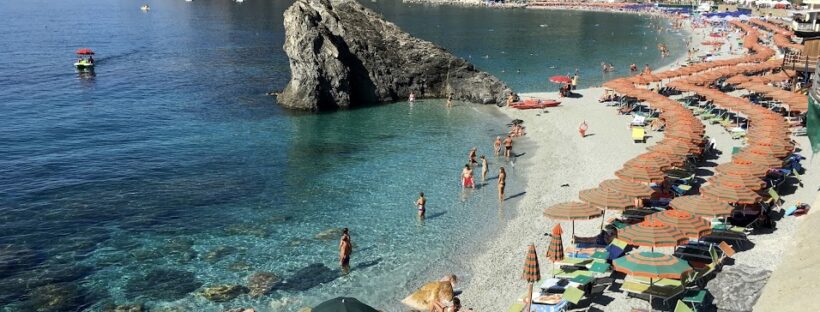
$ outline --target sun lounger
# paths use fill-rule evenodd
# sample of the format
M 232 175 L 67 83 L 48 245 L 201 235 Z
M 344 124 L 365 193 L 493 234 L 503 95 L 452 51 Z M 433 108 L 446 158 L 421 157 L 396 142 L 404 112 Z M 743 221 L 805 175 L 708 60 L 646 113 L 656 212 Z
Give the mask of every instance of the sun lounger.
M 796 178 L 798 180 L 798 184 L 802 187 L 803 186 L 803 182 L 802 177 L 796 169 L 792 169 L 792 176 Z
M 552 272 L 555 277 L 571 279 L 576 277 L 580 275 L 585 275 L 591 277 L 595 277 L 597 273 L 590 271 L 576 268 L 566 267 L 558 268 L 553 270 Z
M 628 296 L 650 296 L 662 299 L 665 303 L 669 300 L 683 293 L 685 289 L 683 286 L 671 286 L 651 285 L 637 282 L 625 281 L 621 286 L 622 290 L 626 291 Z
M 635 143 L 644 143 L 646 142 L 645 133 L 645 128 L 643 127 L 632 127 L 632 138 Z
M 666 278 L 662 278 L 660 279 L 652 279 L 651 284 L 659 286 L 678 287 L 683 285 L 681 280 L 672 279 Z M 645 284 L 650 285 L 650 280 L 649 278 L 633 276 L 628 276 L 625 281 Z
M 675 308 L 673 312 L 695 312 L 693 309 L 686 305 L 683 301 L 679 300 L 678 300 L 676 304 Z
M 779 209 L 782 209 L 781 204 L 781 200 L 780 196 L 777 192 L 774 187 L 771 187 L 767 189 L 767 194 L 768 194 L 770 198 L 768 202 L 770 204 Z

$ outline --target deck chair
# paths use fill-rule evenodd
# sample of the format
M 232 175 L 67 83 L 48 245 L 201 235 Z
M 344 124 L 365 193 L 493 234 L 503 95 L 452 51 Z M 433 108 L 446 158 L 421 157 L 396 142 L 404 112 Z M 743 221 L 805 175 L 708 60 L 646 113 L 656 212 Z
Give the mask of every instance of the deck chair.
M 718 247 L 720 249 L 723 251 L 724 257 L 732 257 L 736 252 L 731 246 L 724 241 L 719 244 Z
M 616 238 L 612 240 L 612 241 L 606 248 L 606 249 L 609 253 L 609 260 L 613 260 L 621 256 L 624 252 L 627 246 L 627 243 L 619 239 Z
M 775 208 L 782 209 L 781 204 L 781 200 L 780 196 L 774 188 L 775 187 L 771 187 L 767 189 L 767 193 L 770 197 L 770 200 L 767 202 L 775 207 Z
M 646 142 L 645 133 L 645 128 L 643 127 L 632 127 L 632 138 L 635 143 L 644 143 Z
M 526 305 L 524 303 L 520 302 L 517 302 L 512 305 L 511 305 L 507 311 L 508 312 L 521 312 L 525 309 Z
M 662 286 L 655 284 L 651 285 L 637 282 L 626 281 L 622 284 L 621 289 L 628 293 L 626 295 L 641 296 L 650 296 L 662 299 L 665 303 L 684 292 L 684 287 L 680 286 Z
M 694 312 L 696 311 L 692 309 L 683 302 L 684 301 L 678 300 L 675 307 L 674 312 Z
M 570 303 L 574 306 L 578 304 L 581 300 L 585 294 L 586 293 L 582 290 L 576 287 L 567 287 L 564 291 L 563 295 L 562 296 L 562 300 L 564 300 Z
M 796 178 L 798 180 L 798 184 L 802 187 L 803 187 L 803 182 L 802 177 L 796 169 L 792 169 L 792 176 Z

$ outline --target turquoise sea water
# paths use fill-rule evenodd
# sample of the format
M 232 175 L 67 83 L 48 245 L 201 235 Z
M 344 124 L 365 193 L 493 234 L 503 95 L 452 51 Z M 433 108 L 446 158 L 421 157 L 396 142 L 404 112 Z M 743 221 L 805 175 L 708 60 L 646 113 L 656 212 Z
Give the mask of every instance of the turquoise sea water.
M 422 282 L 452 271 L 461 275 L 455 255 L 475 245 L 514 215 L 517 196 L 501 207 L 496 201 L 494 184 L 474 190 L 460 191 L 457 178 L 470 147 L 479 146 L 479 154 L 489 154 L 492 138 L 505 132 L 505 121 L 492 107 L 461 104 L 447 110 L 441 101 L 427 100 L 411 106 L 403 103 L 316 115 L 283 111 L 265 91 L 283 88 L 289 77 L 287 58 L 281 50 L 284 37 L 281 14 L 291 2 L 250 0 L 240 5 L 229 1 L 148 1 L 152 8 L 147 14 L 138 10 L 143 1 L 32 1 L 4 2 L 0 15 L 5 24 L 0 30 L 0 62 L 5 74 L 0 76 L 0 270 L 0 305 L 3 311 L 53 311 L 102 310 L 106 304 L 144 303 L 148 307 L 176 307 L 184 311 L 220 311 L 230 307 L 253 306 L 260 311 L 292 311 L 341 294 L 356 296 L 372 304 L 394 311 L 396 301 Z M 632 62 L 662 65 L 649 21 L 636 16 L 595 13 L 499 10 L 407 6 L 397 2 L 367 3 L 413 34 L 437 43 L 505 80 L 517 91 L 550 90 L 545 77 L 580 70 L 583 85 L 602 82 L 598 65 L 603 59 L 622 69 Z M 246 284 L 247 275 L 260 271 L 272 272 L 284 279 L 271 294 L 253 299 L 245 295 L 224 303 L 213 303 L 195 294 L 204 287 L 222 284 Z M 321 231 L 350 226 L 355 247 L 352 274 L 340 278 L 337 263 L 337 236 L 316 238 Z M 98 52 L 96 76 L 80 75 L 72 71 L 73 50 L 86 46 Z M 525 192 L 513 164 L 490 156 L 492 180 L 501 164 L 510 168 L 509 196 Z M 429 196 L 428 221 L 418 223 L 412 203 L 420 190 Z M 680 40 L 673 35 L 666 39 L 674 52 Z

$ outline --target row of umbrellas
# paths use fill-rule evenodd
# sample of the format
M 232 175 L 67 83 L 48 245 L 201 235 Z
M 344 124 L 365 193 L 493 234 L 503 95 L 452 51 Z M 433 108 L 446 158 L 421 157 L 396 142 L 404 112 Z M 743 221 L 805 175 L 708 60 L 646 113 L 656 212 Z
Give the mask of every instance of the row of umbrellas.
M 687 155 L 701 153 L 700 145 L 703 141 L 704 125 L 687 109 L 683 108 L 676 102 L 654 92 L 634 86 L 697 73 L 697 75 L 671 82 L 668 86 L 699 94 L 715 102 L 718 106 L 744 114 L 753 122 L 749 134 L 749 145 L 729 163 L 716 166 L 717 174 L 701 189 L 703 196 L 683 196 L 674 198 L 668 206 L 672 209 L 648 215 L 643 222 L 626 227 L 618 231 L 618 237 L 629 245 L 651 247 L 653 252 L 633 252 L 613 261 L 613 268 L 625 274 L 650 278 L 679 278 L 693 269 L 686 262 L 674 256 L 654 252 L 654 248 L 684 244 L 690 239 L 698 239 L 711 233 L 711 218 L 729 216 L 734 209 L 732 205 L 758 201 L 760 196 L 756 192 L 765 186 L 760 177 L 792 149 L 794 145 L 784 138 L 788 131 L 781 116 L 751 103 L 696 84 L 707 85 L 721 78 L 770 70 L 777 67 L 774 62 L 764 61 L 774 55 L 774 51 L 758 43 L 759 32 L 738 21 L 731 21 L 732 24 L 745 30 L 744 47 L 751 49 L 756 54 L 733 59 L 698 64 L 682 69 L 613 80 L 603 85 L 623 95 L 638 98 L 660 112 L 660 117 L 668 120 L 664 139 L 644 153 L 626 162 L 623 168 L 616 172 L 617 179 L 604 180 L 598 187 L 579 192 L 579 201 L 561 203 L 545 209 L 544 215 L 550 219 L 571 221 L 574 238 L 574 221 L 601 217 L 604 221 L 607 210 L 624 210 L 635 206 L 636 199 L 649 197 L 655 192 L 648 184 L 664 180 L 664 170 L 682 165 Z M 523 278 L 531 283 L 540 280 L 535 246 L 530 244 Z M 554 262 L 564 259 L 561 238 L 562 231 L 559 223 L 553 230 L 547 257 Z
M 803 46 L 799 44 L 794 43 L 788 38 L 794 34 L 792 31 L 788 30 L 776 25 L 763 20 L 757 19 L 753 19 L 748 22 L 762 27 L 768 29 L 774 33 L 773 40 L 776 46 L 786 49 L 790 49 L 798 52 L 803 50 Z
M 734 85 L 749 82 L 765 84 L 777 81 L 789 80 L 797 74 L 794 70 L 783 70 L 776 73 L 763 76 L 747 76 L 743 74 L 739 74 L 731 77 L 726 80 L 726 83 Z

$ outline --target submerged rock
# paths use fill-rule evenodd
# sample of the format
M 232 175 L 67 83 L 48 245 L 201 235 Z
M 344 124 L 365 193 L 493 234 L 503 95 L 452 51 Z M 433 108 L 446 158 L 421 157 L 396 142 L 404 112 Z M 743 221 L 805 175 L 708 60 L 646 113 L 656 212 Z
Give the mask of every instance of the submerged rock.
M 275 285 L 275 289 L 289 290 L 294 291 L 304 291 L 320 285 L 322 284 L 331 282 L 340 276 L 340 270 L 333 270 L 320 263 L 315 263 L 299 270 L 289 277 L 283 282 Z
M 393 102 L 406 98 L 412 90 L 418 97 L 445 98 L 450 95 L 456 100 L 487 104 L 502 104 L 512 91 L 496 77 L 478 70 L 470 63 L 429 42 L 412 37 L 374 12 L 352 0 L 297 0 L 284 14 L 286 37 L 284 49 L 289 58 L 292 78 L 278 98 L 279 103 L 289 108 L 315 111 L 351 107 L 383 102 Z
M 85 306 L 84 291 L 76 285 L 69 283 L 62 283 L 58 284 L 51 284 L 35 288 L 29 294 L 29 299 L 26 303 L 26 306 L 33 311 L 49 311 L 77 311 L 82 310 L 81 307 Z
M 253 236 L 261 238 L 267 238 L 271 235 L 269 229 L 261 225 L 251 224 L 233 224 L 227 226 L 224 230 L 225 234 L 230 235 L 240 235 Z
M 272 290 L 273 286 L 281 280 L 278 276 L 273 273 L 269 272 L 257 272 L 250 275 L 247 279 L 250 297 L 256 297 L 261 296 L 267 294 Z
M 209 300 L 216 302 L 222 302 L 229 301 L 235 298 L 240 295 L 248 292 L 248 289 L 246 287 L 239 285 L 219 285 L 217 286 L 207 287 L 201 292 L 202 296 Z
M 225 257 L 235 252 L 237 249 L 233 247 L 229 246 L 219 246 L 215 248 L 204 254 L 201 259 L 207 262 L 212 263 L 216 262 Z
M 237 261 L 232 263 L 231 263 L 228 268 L 231 271 L 237 272 L 240 271 L 246 271 L 250 270 L 252 266 L 248 263 L 243 261 Z
M 333 240 L 338 239 L 341 237 L 343 229 L 341 228 L 331 228 L 323 231 L 315 235 L 314 238 L 318 240 Z
M 771 271 L 749 266 L 744 264 L 740 264 L 733 266 L 724 268 L 713 280 L 709 281 L 706 287 L 714 297 L 714 301 L 719 311 L 726 311 L 739 312 L 752 311 L 754 306 L 771 274 Z
M 197 252 L 193 248 L 194 241 L 192 239 L 182 238 L 174 238 L 167 241 L 168 242 L 163 246 L 162 251 L 164 253 L 169 257 L 181 263 L 187 263 L 196 258 Z
M 179 299 L 194 291 L 199 288 L 202 284 L 197 280 L 192 272 L 168 269 L 158 269 L 143 275 L 130 278 L 126 284 L 125 289 L 126 296 L 129 298 L 135 298 L 141 296 L 156 299 L 170 301 Z
M 137 303 L 133 304 L 129 304 L 117 305 L 113 304 L 107 305 L 101 310 L 104 312 L 141 312 L 145 311 L 141 303 Z

